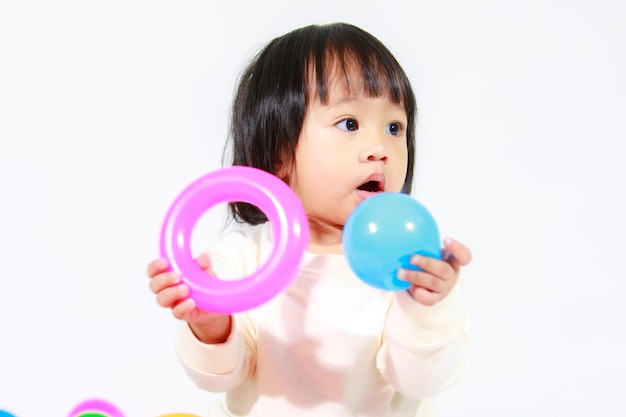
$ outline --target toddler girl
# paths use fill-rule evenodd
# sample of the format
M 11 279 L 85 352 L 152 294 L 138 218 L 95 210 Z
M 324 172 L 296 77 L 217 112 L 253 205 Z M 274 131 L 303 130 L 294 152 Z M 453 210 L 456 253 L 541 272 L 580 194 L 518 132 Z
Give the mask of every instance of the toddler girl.
M 201 389 L 226 394 L 210 408 L 210 416 L 316 416 L 435 416 L 432 397 L 457 381 L 464 363 L 468 338 L 465 307 L 457 283 L 460 267 L 469 263 L 471 256 L 467 247 L 449 238 L 443 240 L 442 259 L 414 256 L 411 261 L 423 271 L 400 270 L 399 277 L 412 283 L 408 291 L 386 292 L 366 285 L 354 275 L 342 254 L 341 237 L 346 218 L 361 201 L 380 192 L 410 192 L 413 176 L 416 103 L 408 78 L 392 54 L 379 40 L 356 26 L 341 23 L 300 28 L 273 40 L 253 59 L 240 78 L 234 102 L 231 122 L 232 164 L 258 167 L 283 179 L 301 200 L 309 221 L 310 243 L 294 283 L 267 303 L 244 313 L 226 315 L 198 310 L 178 272 L 168 272 L 168 261 L 159 258 L 149 264 L 150 287 L 162 307 L 171 309 L 175 317 L 183 321 L 177 336 L 177 348 L 183 367 Z M 244 203 L 231 203 L 231 211 L 242 227 L 227 233 L 196 260 L 209 273 L 226 280 L 248 275 L 260 266 L 273 246 L 266 217 L 258 208 Z

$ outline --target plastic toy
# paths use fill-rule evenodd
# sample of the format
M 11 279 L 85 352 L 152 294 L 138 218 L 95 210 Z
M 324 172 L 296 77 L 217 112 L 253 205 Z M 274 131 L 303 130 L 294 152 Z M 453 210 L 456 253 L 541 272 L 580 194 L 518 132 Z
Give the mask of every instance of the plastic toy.
M 124 414 L 115 406 L 107 401 L 100 399 L 90 399 L 80 403 L 69 413 L 68 417 L 124 417 Z
M 291 283 L 295 276 L 309 239 L 309 226 L 305 212 L 295 193 L 279 178 L 262 170 L 245 166 L 233 166 L 218 170 L 201 177 L 185 188 L 175 200 L 168 211 L 162 227 L 160 245 L 161 256 L 169 260 L 172 269 L 180 272 L 184 283 L 189 286 L 190 295 L 201 310 L 219 313 L 232 313 L 251 309 L 269 300 Z M 274 247 L 269 257 L 254 273 L 239 279 L 228 281 L 211 277 L 200 268 L 192 257 L 190 246 L 191 233 L 197 221 L 209 208 L 223 202 L 245 202 L 256 206 L 265 214 L 270 223 Z
M 433 217 L 425 207 L 411 196 L 400 193 L 381 193 L 367 199 L 358 205 L 350 215 L 344 227 L 342 241 L 344 253 L 350 266 L 358 277 L 368 284 L 380 289 L 394 291 L 407 290 L 411 284 L 396 277 L 399 268 L 420 270 L 409 262 L 410 256 L 417 254 L 441 259 L 441 251 L 439 230 Z

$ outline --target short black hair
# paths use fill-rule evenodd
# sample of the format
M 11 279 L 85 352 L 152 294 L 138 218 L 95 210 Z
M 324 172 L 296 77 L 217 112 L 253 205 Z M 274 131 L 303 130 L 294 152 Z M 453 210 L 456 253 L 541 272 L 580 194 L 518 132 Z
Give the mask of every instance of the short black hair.
M 393 55 L 381 41 L 359 27 L 344 22 L 321 25 L 312 25 L 300 28 L 272 40 L 255 56 L 241 74 L 232 107 L 230 130 L 232 165 L 243 165 L 255 167 L 276 175 L 281 166 L 293 164 L 298 137 L 302 128 L 308 103 L 313 99 L 312 92 L 324 103 L 328 101 L 327 93 L 333 71 L 337 68 L 342 71 L 349 89 L 349 76 L 360 75 L 360 84 L 364 94 L 372 97 L 387 96 L 394 102 L 403 105 L 407 115 L 407 132 L 408 166 L 404 184 L 401 191 L 407 194 L 411 192 L 414 168 L 416 101 L 408 77 Z M 265 214 L 256 207 L 245 202 L 230 202 L 230 208 L 235 220 L 255 225 L 267 221 Z

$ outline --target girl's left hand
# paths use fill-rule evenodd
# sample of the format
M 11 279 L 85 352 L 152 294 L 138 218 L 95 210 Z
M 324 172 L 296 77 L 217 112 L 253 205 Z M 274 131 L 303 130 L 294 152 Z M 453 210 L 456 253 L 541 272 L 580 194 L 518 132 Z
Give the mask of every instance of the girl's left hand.
M 450 238 L 446 238 L 443 242 L 442 256 L 441 260 L 429 257 L 416 255 L 411 257 L 410 262 L 424 271 L 420 271 L 405 269 L 398 270 L 398 278 L 410 282 L 411 285 L 408 291 L 413 298 L 418 302 L 426 306 L 432 306 L 445 298 L 451 291 L 458 280 L 460 273 L 460 268 L 468 264 L 471 260 L 471 254 L 468 248 L 456 241 Z

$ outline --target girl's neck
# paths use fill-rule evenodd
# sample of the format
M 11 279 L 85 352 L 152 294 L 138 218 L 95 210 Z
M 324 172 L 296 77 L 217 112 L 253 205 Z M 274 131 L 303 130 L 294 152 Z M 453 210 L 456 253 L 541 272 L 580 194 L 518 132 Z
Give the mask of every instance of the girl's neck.
M 343 225 L 334 225 L 322 222 L 316 219 L 309 218 L 309 252 L 316 254 L 343 254 L 342 241 L 341 242 L 343 227 Z
M 324 254 L 343 254 L 343 249 L 341 244 L 328 245 L 320 244 L 314 242 L 310 242 L 308 250 L 311 253 L 319 255 Z

